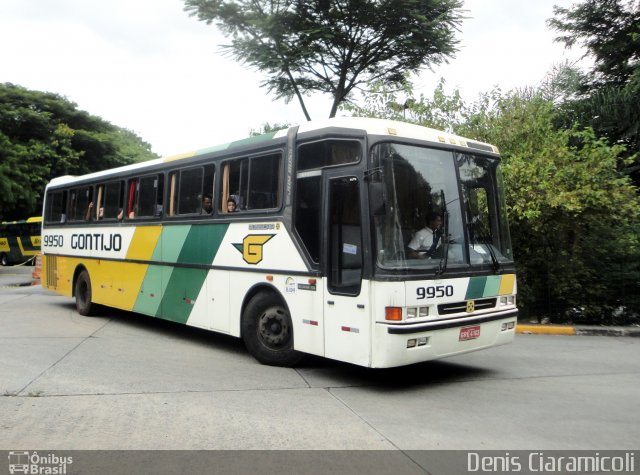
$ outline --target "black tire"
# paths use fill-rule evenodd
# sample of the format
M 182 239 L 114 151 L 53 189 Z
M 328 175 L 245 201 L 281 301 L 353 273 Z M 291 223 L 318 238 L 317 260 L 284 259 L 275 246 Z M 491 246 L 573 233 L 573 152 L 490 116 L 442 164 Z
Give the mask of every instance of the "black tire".
M 253 297 L 245 309 L 242 320 L 242 337 L 248 350 L 260 363 L 273 366 L 290 367 L 295 365 L 301 360 L 303 355 L 293 349 L 293 328 L 290 315 L 279 297 L 273 293 L 263 292 Z
M 76 309 L 80 315 L 87 316 L 94 314 L 95 308 L 95 304 L 92 303 L 92 295 L 91 282 L 87 271 L 83 269 L 78 276 L 75 286 L 75 291 Z
M 2 253 L 2 254 L 0 257 L 0 264 L 3 266 L 8 266 L 9 264 L 8 259 L 6 255 L 7 254 Z

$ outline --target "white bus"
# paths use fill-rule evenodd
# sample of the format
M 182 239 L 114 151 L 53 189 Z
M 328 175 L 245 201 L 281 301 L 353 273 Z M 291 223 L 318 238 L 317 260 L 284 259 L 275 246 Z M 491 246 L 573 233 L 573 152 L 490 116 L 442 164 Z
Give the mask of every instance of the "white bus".
M 515 271 L 505 209 L 498 151 L 494 146 L 411 124 L 374 119 L 340 118 L 317 123 L 311 122 L 285 130 L 187 154 L 75 177 L 57 177 L 47 186 L 44 206 L 42 286 L 75 299 L 78 313 L 89 316 L 98 304 L 114 307 L 240 337 L 258 362 L 291 367 L 306 353 L 370 367 L 395 367 L 505 344 L 513 340 L 517 316 Z

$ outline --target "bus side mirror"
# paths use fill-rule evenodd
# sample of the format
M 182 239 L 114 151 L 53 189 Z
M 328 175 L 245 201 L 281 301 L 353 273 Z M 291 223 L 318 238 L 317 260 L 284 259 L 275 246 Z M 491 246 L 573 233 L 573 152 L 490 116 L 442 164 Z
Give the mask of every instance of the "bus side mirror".
M 384 199 L 384 191 L 382 182 L 370 182 L 368 186 L 369 196 L 369 204 L 370 214 L 373 216 L 384 215 L 386 211 Z

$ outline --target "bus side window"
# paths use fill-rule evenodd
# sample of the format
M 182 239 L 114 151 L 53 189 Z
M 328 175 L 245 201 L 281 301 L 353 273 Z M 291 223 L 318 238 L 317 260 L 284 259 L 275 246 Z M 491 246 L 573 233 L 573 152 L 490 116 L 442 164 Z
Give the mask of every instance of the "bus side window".
M 116 182 L 111 182 L 104 185 L 104 192 L 102 200 L 103 202 L 103 214 L 101 219 L 111 220 L 112 219 L 116 219 L 121 220 L 123 211 L 123 184 L 120 180 Z
M 47 208 L 45 212 L 45 221 L 48 223 L 64 223 L 66 220 L 66 212 L 65 214 L 67 197 L 67 190 L 63 191 L 53 192 L 48 193 L 47 202 Z
M 134 204 L 132 208 L 130 205 L 129 218 L 150 217 L 154 217 L 161 216 L 162 212 L 162 205 L 163 183 L 161 175 L 152 175 L 139 178 L 137 185 L 137 192 L 134 193 Z M 133 179 L 131 183 L 136 183 Z M 134 214 L 131 214 L 132 210 Z
M 203 180 L 203 167 L 198 167 L 180 171 L 179 189 L 178 196 L 178 214 L 192 214 L 199 213 L 201 209 Z
M 92 202 L 92 187 L 84 187 L 71 190 L 70 195 L 68 211 L 67 216 L 69 220 L 76 221 L 85 221 L 89 207 L 89 203 Z
M 236 203 L 236 212 L 245 209 L 247 200 L 247 190 L 249 166 L 249 158 L 238 159 L 232 160 L 224 164 L 223 171 L 223 185 L 220 198 L 220 212 L 227 213 L 226 203 L 229 198 L 233 199 Z
M 249 189 L 247 195 L 246 209 L 259 210 L 279 207 L 280 203 L 280 198 L 279 193 L 280 187 L 281 165 L 281 154 L 272 154 L 265 156 L 255 157 L 250 160 L 249 179 Z
M 301 171 L 358 162 L 361 156 L 360 143 L 353 140 L 325 140 L 301 145 L 298 152 L 297 170 Z
M 237 159 L 225 163 L 223 170 L 223 185 L 220 196 L 220 208 L 223 213 L 227 212 L 226 202 L 232 198 L 236 204 L 236 211 L 249 210 L 259 210 L 279 207 L 281 199 L 280 195 L 282 168 L 281 153 L 276 153 L 257 157 Z

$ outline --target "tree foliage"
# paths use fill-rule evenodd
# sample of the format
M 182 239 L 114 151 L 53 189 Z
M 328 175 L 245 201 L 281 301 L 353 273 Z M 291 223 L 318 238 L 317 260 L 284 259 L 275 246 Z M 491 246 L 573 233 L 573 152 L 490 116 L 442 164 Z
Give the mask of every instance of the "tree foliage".
M 609 138 L 610 143 L 620 143 L 626 145 L 627 151 L 622 157 L 633 155 L 640 151 L 640 59 L 640 4 L 635 0 L 585 0 L 568 8 L 554 7 L 555 18 L 548 20 L 548 24 L 562 35 L 555 39 L 569 47 L 578 44 L 586 48 L 587 53 L 594 61 L 594 67 L 587 74 L 583 74 L 574 98 L 563 104 L 565 125 L 578 123 L 592 127 L 598 134 Z M 633 177 L 636 184 L 640 184 L 640 155 L 637 160 L 623 164 L 624 170 Z
M 213 0 L 185 0 L 185 9 L 192 15 L 209 24 L 215 23 L 224 34 L 232 38 L 231 44 L 224 47 L 231 56 L 267 74 L 263 85 L 278 98 L 291 99 L 296 96 L 308 120 L 310 116 L 305 106 L 303 96 L 313 92 L 329 93 L 333 99 L 329 117 L 335 116 L 338 106 L 347 99 L 354 90 L 365 83 L 380 79 L 391 85 L 402 85 L 406 72 L 417 71 L 422 67 L 440 63 L 455 54 L 455 32 L 462 19 L 461 12 L 462 0 L 244 0 L 236 1 Z
M 595 61 L 595 66 L 591 74 L 591 85 L 598 88 L 604 86 L 625 86 L 640 64 L 640 9 L 637 0 L 584 0 L 580 3 L 576 3 L 569 8 L 554 7 L 554 18 L 548 20 L 548 25 L 562 34 L 555 39 L 569 47 L 579 44 L 587 49 L 588 53 Z
M 22 218 L 40 213 L 45 185 L 53 177 L 70 174 L 74 175 L 92 172 L 157 157 L 150 151 L 150 146 L 130 131 L 114 126 L 100 118 L 77 109 L 75 104 L 55 94 L 28 90 L 19 86 L 6 83 L 0 85 L 0 218 L 4 220 Z
M 558 127 L 562 110 L 540 90 L 528 89 L 506 93 L 494 89 L 471 104 L 464 103 L 457 91 L 447 96 L 442 81 L 432 98 L 413 97 L 410 88 L 393 92 L 378 83 L 365 98 L 365 106 L 354 110 L 367 115 L 405 120 L 450 131 L 497 145 L 502 153 L 508 211 L 518 271 L 519 301 L 524 316 L 547 316 L 557 319 L 585 319 L 592 322 L 608 321 L 614 310 L 623 306 L 627 315 L 640 312 L 640 198 L 629 177 L 618 170 L 618 163 L 633 160 L 625 157 L 625 145 L 612 145 L 606 140 L 597 136 L 592 128 L 575 125 L 568 128 Z

